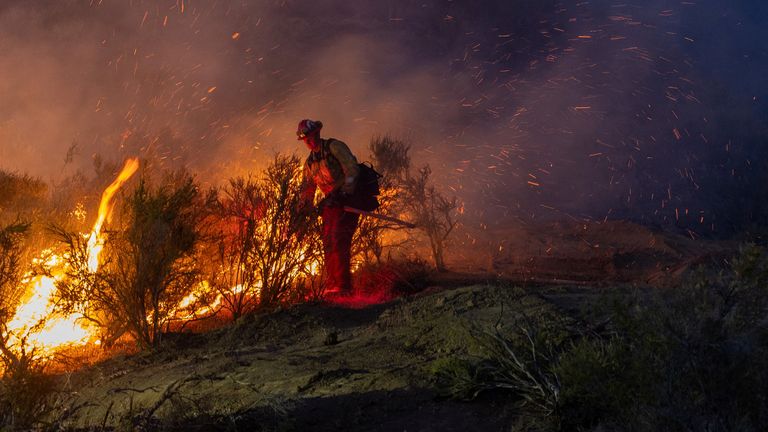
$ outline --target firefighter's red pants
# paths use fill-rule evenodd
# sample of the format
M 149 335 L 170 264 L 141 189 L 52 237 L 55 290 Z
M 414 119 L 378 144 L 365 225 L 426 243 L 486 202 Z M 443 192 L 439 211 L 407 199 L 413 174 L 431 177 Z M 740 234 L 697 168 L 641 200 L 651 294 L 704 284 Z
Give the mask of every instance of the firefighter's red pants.
M 325 206 L 322 211 L 322 236 L 324 251 L 324 262 L 326 275 L 325 288 L 328 292 L 338 291 L 342 294 L 352 294 L 351 270 L 350 266 L 352 238 L 357 227 L 359 215 L 354 213 L 345 212 L 341 206 Z

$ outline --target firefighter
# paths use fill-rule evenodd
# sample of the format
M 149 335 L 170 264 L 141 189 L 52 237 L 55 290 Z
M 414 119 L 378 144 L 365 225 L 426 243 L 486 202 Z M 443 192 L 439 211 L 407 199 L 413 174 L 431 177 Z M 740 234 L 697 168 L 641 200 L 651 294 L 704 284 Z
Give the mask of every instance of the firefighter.
M 324 196 L 318 205 L 321 211 L 322 223 L 322 236 L 326 277 L 325 284 L 325 293 L 334 296 L 348 296 L 352 294 L 352 287 L 350 263 L 352 238 L 357 228 L 359 215 L 344 211 L 345 200 L 354 193 L 359 170 L 357 159 L 344 142 L 332 138 L 322 139 L 319 134 L 323 126 L 322 122 L 306 119 L 299 122 L 297 130 L 298 140 L 303 140 L 310 152 L 304 166 L 302 193 L 303 201 L 309 205 L 313 204 L 316 188 L 320 189 Z

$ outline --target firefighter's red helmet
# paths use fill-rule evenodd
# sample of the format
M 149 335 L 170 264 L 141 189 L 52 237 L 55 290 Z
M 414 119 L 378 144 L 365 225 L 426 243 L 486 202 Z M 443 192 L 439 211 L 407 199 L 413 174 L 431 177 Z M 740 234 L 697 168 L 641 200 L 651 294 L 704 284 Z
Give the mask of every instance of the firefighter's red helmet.
M 323 125 L 321 121 L 315 121 L 308 119 L 304 119 L 299 122 L 297 129 L 297 139 L 300 140 L 304 139 L 307 136 L 312 135 L 320 131 Z

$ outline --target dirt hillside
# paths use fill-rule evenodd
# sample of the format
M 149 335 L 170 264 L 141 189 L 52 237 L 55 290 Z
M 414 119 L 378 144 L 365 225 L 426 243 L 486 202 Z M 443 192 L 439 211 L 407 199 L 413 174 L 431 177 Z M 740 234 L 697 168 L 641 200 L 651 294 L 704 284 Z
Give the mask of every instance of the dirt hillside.
M 241 320 L 232 326 L 206 334 L 180 334 L 169 338 L 158 353 L 114 359 L 68 376 L 68 407 L 78 407 L 65 424 L 82 428 L 98 426 L 121 429 L 134 427 L 171 430 L 288 430 L 431 431 L 502 430 L 514 417 L 503 400 L 462 403 L 441 398 L 435 389 L 432 365 L 441 358 L 470 355 L 478 349 L 477 340 L 469 334 L 471 329 L 491 329 L 497 321 L 508 322 L 518 314 L 562 316 L 563 312 L 537 289 L 498 284 L 482 284 L 456 288 L 434 287 L 420 294 L 386 303 L 359 308 L 329 304 L 305 305 Z M 546 290 L 554 295 L 584 288 L 551 287 Z
M 692 232 L 688 236 L 654 229 L 627 221 L 561 221 L 555 222 L 518 223 L 479 230 L 466 228 L 456 239 L 450 259 L 451 268 L 494 275 L 498 277 L 519 280 L 535 280 L 551 283 L 564 280 L 591 283 L 637 282 L 659 286 L 674 283 L 685 270 L 707 259 L 731 255 L 736 245 L 725 242 L 710 241 L 696 237 Z
M 607 291 L 649 289 L 677 278 L 687 267 L 727 250 L 727 245 L 703 242 L 655 232 L 633 224 L 621 223 L 579 224 L 507 229 L 492 233 L 495 240 L 476 241 L 460 249 L 467 259 L 453 257 L 455 266 L 464 263 L 468 272 L 430 277 L 427 290 L 380 304 L 304 304 L 269 313 L 249 316 L 218 330 L 201 334 L 187 333 L 166 335 L 163 346 L 155 353 L 114 358 L 66 376 L 66 390 L 63 404 L 69 411 L 52 413 L 53 417 L 66 418 L 65 426 L 114 430 L 258 430 L 436 431 L 507 430 L 516 422 L 511 403 L 498 395 L 486 395 L 479 401 L 463 403 L 441 398 L 435 382 L 434 366 L 443 360 L 470 357 L 482 348 L 473 332 L 492 329 L 496 324 L 508 326 L 523 315 L 544 320 L 571 320 L 576 324 Z

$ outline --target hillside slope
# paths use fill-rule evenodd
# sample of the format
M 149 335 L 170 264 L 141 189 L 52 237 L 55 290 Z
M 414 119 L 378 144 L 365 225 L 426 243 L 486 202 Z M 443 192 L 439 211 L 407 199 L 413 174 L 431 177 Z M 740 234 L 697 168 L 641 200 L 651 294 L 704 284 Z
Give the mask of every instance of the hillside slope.
M 462 403 L 440 398 L 434 368 L 446 359 L 463 359 L 483 352 L 476 331 L 489 331 L 497 324 L 514 330 L 521 317 L 533 317 L 540 322 L 564 322 L 577 325 L 607 291 L 629 292 L 644 287 L 670 286 L 690 267 L 725 254 L 733 247 L 727 243 L 699 241 L 653 231 L 631 223 L 614 222 L 599 224 L 554 224 L 545 229 L 503 229 L 494 235 L 501 245 L 480 241 L 462 248 L 467 273 L 430 275 L 426 291 L 379 304 L 303 304 L 268 313 L 247 316 L 237 322 L 206 334 L 183 333 L 166 335 L 162 347 L 154 353 L 115 358 L 67 375 L 63 405 L 70 410 L 51 413 L 52 418 L 67 417 L 65 425 L 78 428 L 191 430 L 324 430 L 395 431 L 498 430 L 508 428 L 515 421 L 512 405 L 499 394 L 482 395 L 482 402 Z
M 559 317 L 563 314 L 550 302 L 529 290 L 500 283 L 448 288 L 434 287 L 418 295 L 358 309 L 328 305 L 304 305 L 267 314 L 248 317 L 229 327 L 205 334 L 181 334 L 173 336 L 158 353 L 113 359 L 69 376 L 68 406 L 78 406 L 66 424 L 74 427 L 141 428 L 172 430 L 362 430 L 398 431 L 499 430 L 508 425 L 513 414 L 504 410 L 508 403 L 487 398 L 482 402 L 462 403 L 438 397 L 431 368 L 437 359 L 470 355 L 479 349 L 477 341 L 471 334 L 471 329 L 490 330 L 496 322 L 508 323 L 520 314 Z M 568 292 L 570 288 L 549 288 L 549 292 Z

